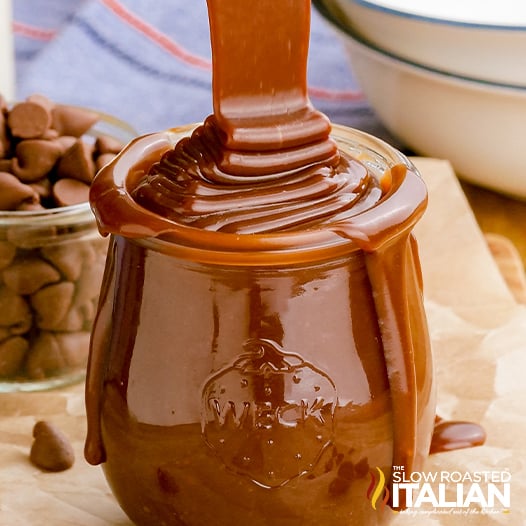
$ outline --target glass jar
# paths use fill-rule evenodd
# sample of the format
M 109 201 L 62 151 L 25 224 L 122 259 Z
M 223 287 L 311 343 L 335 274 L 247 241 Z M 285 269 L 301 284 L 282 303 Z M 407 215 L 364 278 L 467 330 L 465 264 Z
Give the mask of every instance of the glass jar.
M 198 238 L 190 227 L 176 226 L 137 207 L 127 193 L 137 153 L 165 150 L 191 131 L 188 127 L 137 139 L 98 183 L 109 189 L 94 206 L 103 229 L 121 212 L 119 233 L 112 233 L 97 322 L 94 328 L 86 392 L 88 423 L 86 458 L 92 464 L 101 463 L 110 486 L 123 509 L 136 524 L 230 525 L 234 524 L 336 526 L 383 524 L 389 520 L 387 485 L 392 464 L 417 470 L 428 454 L 435 414 L 431 356 L 423 307 L 417 249 L 410 229 L 425 207 L 425 188 L 410 161 L 382 141 L 357 131 L 335 126 L 333 135 L 342 150 L 359 159 L 379 179 L 402 165 L 404 174 L 379 204 L 355 217 L 353 223 L 295 233 L 239 235 L 211 232 Z M 379 224 L 389 212 L 398 225 L 381 234 Z M 162 239 L 148 235 L 152 222 L 165 234 Z M 378 482 L 378 491 L 369 492 L 372 474 Z
M 100 235 L 89 202 L 39 211 L 0 211 L 0 392 L 33 391 L 57 387 L 84 380 L 88 354 L 91 329 L 96 310 L 106 255 L 108 240 Z M 133 129 L 109 115 L 100 114 L 100 120 L 82 139 L 90 141 L 101 135 L 110 136 L 125 144 L 133 137 Z

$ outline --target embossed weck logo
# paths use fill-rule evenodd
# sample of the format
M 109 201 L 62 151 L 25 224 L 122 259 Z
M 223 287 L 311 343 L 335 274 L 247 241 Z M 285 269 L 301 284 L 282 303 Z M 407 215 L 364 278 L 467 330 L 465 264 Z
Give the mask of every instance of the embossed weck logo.
M 263 339 L 251 339 L 245 343 L 244 350 L 232 364 L 218 371 L 209 378 L 204 387 L 202 395 L 202 432 L 207 443 L 230 469 L 249 478 L 263 487 L 280 487 L 298 476 L 313 469 L 325 448 L 331 444 L 334 414 L 337 398 L 335 386 L 326 373 L 304 360 L 297 354 L 285 352 L 276 342 Z

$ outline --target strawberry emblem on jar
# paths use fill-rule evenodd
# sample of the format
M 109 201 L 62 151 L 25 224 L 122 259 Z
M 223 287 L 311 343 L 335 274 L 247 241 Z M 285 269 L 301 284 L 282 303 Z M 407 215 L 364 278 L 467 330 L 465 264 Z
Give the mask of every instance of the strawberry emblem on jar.
M 252 479 L 255 483 L 267 487 L 282 486 L 294 478 L 310 472 L 315 466 L 323 451 L 331 442 L 333 433 L 334 413 L 337 402 L 336 387 L 329 376 L 297 354 L 285 352 L 276 342 L 266 339 L 249 339 L 244 346 L 244 352 L 230 365 L 216 372 L 206 381 L 202 394 L 202 431 L 206 442 L 219 456 L 228 468 Z

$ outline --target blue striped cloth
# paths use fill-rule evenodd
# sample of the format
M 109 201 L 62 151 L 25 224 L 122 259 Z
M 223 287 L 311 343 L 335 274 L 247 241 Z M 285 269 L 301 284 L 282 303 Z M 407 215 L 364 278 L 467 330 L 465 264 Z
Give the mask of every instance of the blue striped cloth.
M 18 100 L 34 93 L 42 93 L 56 101 L 91 107 L 114 115 L 130 124 L 140 133 L 162 130 L 173 126 L 201 121 L 212 112 L 211 81 L 211 59 L 206 0 L 12 0 L 14 24 Z M 381 125 L 360 91 L 350 68 L 341 43 L 313 8 L 308 76 L 310 94 L 313 104 L 334 122 L 358 128 L 393 141 Z

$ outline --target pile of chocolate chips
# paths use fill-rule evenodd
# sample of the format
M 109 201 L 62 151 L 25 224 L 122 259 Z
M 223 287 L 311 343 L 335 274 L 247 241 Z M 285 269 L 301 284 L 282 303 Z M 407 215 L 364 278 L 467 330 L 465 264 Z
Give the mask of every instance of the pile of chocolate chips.
M 101 118 L 96 112 L 78 107 L 54 103 L 45 96 L 36 94 L 10 107 L 0 94 L 0 210 L 7 211 L 38 210 L 66 206 L 88 201 L 90 184 L 97 171 L 122 149 L 123 144 L 110 136 L 99 136 L 91 142 L 82 136 Z
M 68 225 L 50 228 L 37 228 L 38 224 L 31 216 L 27 218 L 28 229 L 5 226 L 0 222 L 0 379 L 37 380 L 74 371 L 86 365 L 91 325 L 95 315 L 108 241 L 99 236 L 86 236 L 81 227 Z M 90 110 L 54 103 L 42 95 L 34 95 L 10 107 L 0 95 L 0 211 L 16 214 L 20 211 L 42 211 L 88 201 L 90 185 L 97 171 L 122 149 L 123 144 L 111 137 L 89 132 L 100 118 L 99 114 Z

